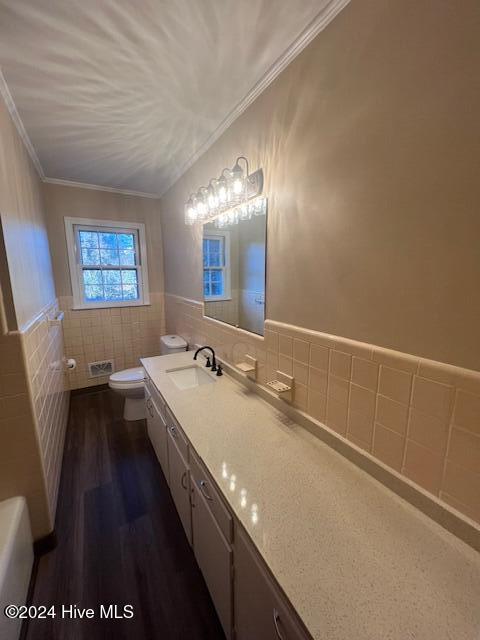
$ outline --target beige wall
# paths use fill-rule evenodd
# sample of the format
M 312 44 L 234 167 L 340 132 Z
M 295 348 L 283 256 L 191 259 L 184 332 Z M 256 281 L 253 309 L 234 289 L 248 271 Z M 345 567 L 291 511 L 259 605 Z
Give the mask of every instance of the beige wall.
M 53 530 L 68 408 L 68 396 L 62 364 L 63 350 L 62 332 L 59 327 L 52 328 L 48 321 L 57 314 L 57 308 L 40 180 L 2 100 L 0 98 L 0 208 L 2 237 L 0 241 L 0 281 L 8 321 L 1 326 L 6 335 L 0 335 L 0 500 L 16 495 L 24 495 L 27 500 L 34 538 L 40 538 Z
M 24 326 L 40 311 L 55 300 L 55 293 L 41 190 L 40 180 L 2 99 L 0 97 L 0 212 L 16 316 L 18 328 Z
M 355 339 L 474 369 L 480 369 L 480 254 L 478 240 L 480 235 L 478 162 L 480 94 L 477 81 L 480 58 L 478 43 L 479 3 L 475 0 L 460 3 L 420 1 L 406 4 L 398 0 L 365 0 L 351 3 L 300 55 L 162 199 L 166 292 L 201 300 L 201 229 L 183 225 L 183 205 L 190 194 L 242 154 L 248 155 L 252 166 L 264 168 L 269 201 L 266 318 Z
M 163 272 L 162 239 L 159 204 L 157 200 L 97 190 L 44 183 L 43 190 L 48 217 L 48 227 L 55 282 L 58 296 L 72 296 L 64 224 L 64 217 L 77 217 L 135 222 L 145 223 L 146 233 L 150 292 L 163 292 Z
M 108 382 L 108 377 L 89 378 L 88 363 L 109 359 L 114 361 L 115 371 L 139 365 L 139 358 L 157 355 L 160 351 L 160 336 L 165 333 L 163 290 L 163 269 L 162 240 L 159 205 L 157 200 L 82 188 L 45 184 L 44 189 L 45 200 L 48 212 L 48 223 L 54 273 L 61 308 L 66 312 L 63 325 L 66 354 L 77 361 L 77 368 L 68 374 L 68 385 L 70 389 L 82 388 Z M 82 310 L 72 310 L 73 301 L 71 288 L 64 225 L 64 216 L 124 221 L 145 223 L 146 234 L 150 296 L 150 305 L 137 307 Z

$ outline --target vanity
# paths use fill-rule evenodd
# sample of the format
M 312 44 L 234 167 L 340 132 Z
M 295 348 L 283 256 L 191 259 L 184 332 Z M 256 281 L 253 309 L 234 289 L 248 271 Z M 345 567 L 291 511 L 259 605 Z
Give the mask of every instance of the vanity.
M 146 374 L 146 397 L 148 432 L 183 525 L 208 588 L 227 638 L 239 640 L 297 640 L 311 638 L 318 640 L 404 640 L 409 637 L 418 640 L 476 640 L 480 631 L 480 559 L 478 553 L 228 375 L 217 377 L 205 367 L 203 358 L 194 363 L 192 352 L 142 359 Z

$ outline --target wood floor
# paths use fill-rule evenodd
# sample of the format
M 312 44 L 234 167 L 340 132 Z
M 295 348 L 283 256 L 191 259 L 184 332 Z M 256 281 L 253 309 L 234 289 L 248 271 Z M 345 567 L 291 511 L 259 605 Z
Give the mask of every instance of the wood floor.
M 122 420 L 122 399 L 109 390 L 72 395 L 69 423 L 67 432 L 56 524 L 58 547 L 40 559 L 31 604 L 48 606 L 68 604 L 97 609 L 100 604 L 133 605 L 134 619 L 63 619 L 30 621 L 25 634 L 28 640 L 95 640 L 99 639 L 224 640 L 224 636 L 204 582 L 182 528 L 163 475 L 147 436 L 144 421 L 126 422 Z

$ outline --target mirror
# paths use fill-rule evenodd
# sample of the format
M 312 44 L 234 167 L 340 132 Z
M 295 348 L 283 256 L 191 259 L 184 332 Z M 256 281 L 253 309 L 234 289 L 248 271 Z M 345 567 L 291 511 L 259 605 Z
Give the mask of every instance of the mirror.
M 203 224 L 203 279 L 205 315 L 226 323 L 260 335 L 264 334 L 266 257 L 266 198 L 257 213 L 243 219 L 239 217 L 236 221 L 221 220 Z

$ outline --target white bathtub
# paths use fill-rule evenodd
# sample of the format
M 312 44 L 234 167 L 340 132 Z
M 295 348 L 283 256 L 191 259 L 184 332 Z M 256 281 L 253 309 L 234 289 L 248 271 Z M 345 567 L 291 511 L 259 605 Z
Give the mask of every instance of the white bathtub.
M 7 618 L 4 614 L 4 608 L 11 603 L 18 606 L 25 605 L 33 562 L 33 543 L 29 517 L 26 502 L 23 497 L 16 497 L 0 502 L 0 640 L 18 640 L 21 628 L 21 620 Z

